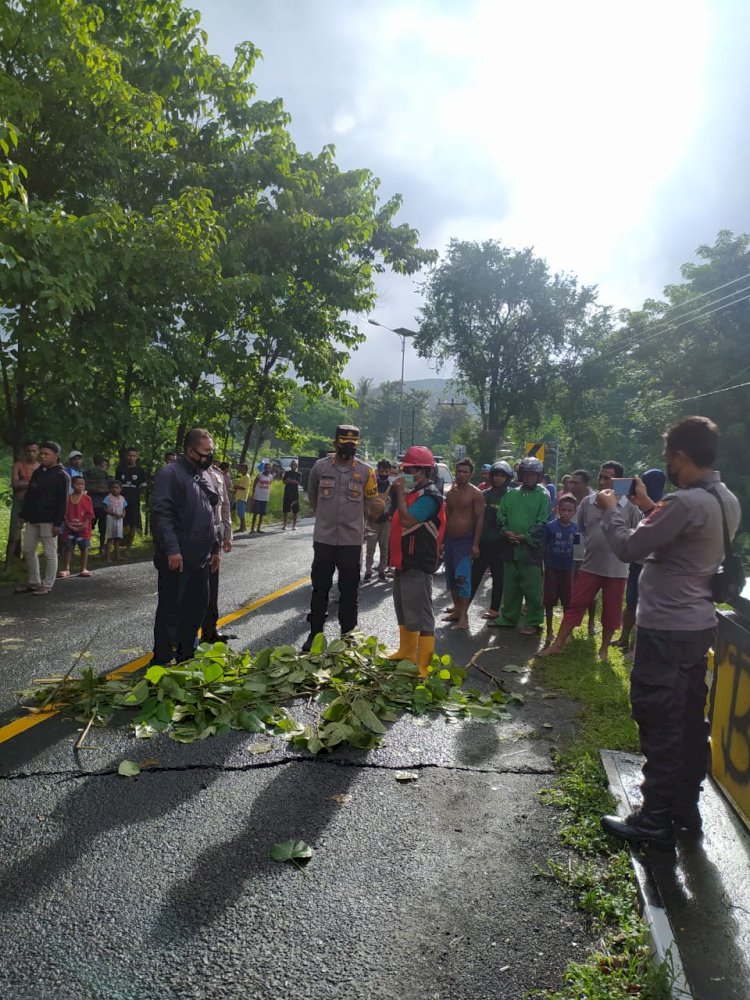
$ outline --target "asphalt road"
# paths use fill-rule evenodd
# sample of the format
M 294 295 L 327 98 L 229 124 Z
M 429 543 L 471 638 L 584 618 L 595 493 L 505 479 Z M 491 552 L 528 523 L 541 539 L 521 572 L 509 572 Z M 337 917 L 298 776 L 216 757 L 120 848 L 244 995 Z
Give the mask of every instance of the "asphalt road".
M 166 738 L 137 742 L 125 727 L 93 731 L 75 752 L 76 725 L 58 717 L 0 744 L 0 932 L 4 946 L 0 983 L 2 1000 L 185 1000 L 210 997 L 219 1000 L 397 1000 L 520 1000 L 528 989 L 562 987 L 565 963 L 583 955 L 591 939 L 571 899 L 537 873 L 549 857 L 566 857 L 556 838 L 557 814 L 540 803 L 537 792 L 552 780 L 551 747 L 570 726 L 575 708 L 561 699 L 544 699 L 531 673 L 503 674 L 502 665 L 524 663 L 534 647 L 518 636 L 482 631 L 478 601 L 469 636 L 440 628 L 437 648 L 464 664 L 483 646 L 482 666 L 526 694 L 526 703 L 512 710 L 513 721 L 497 724 L 405 717 L 391 727 L 382 747 L 368 753 L 347 748 L 316 758 L 290 750 L 280 739 L 262 758 L 247 751 L 259 737 L 241 733 L 184 746 Z M 3 679 L 0 727 L 17 714 L 15 692 L 32 678 L 67 669 L 73 655 L 87 648 L 104 672 L 148 649 L 155 602 L 155 573 L 148 563 L 103 569 L 88 580 L 63 580 L 48 598 L 0 596 L 0 669 Z M 309 568 L 312 532 L 309 524 L 296 531 L 240 540 L 222 566 L 221 611 L 243 607 L 305 576 Z M 299 643 L 305 635 L 309 587 L 303 584 L 232 623 L 240 645 Z M 397 633 L 388 584 L 362 586 L 360 626 L 394 643 Z M 316 852 L 304 873 L 268 858 L 272 843 L 292 837 L 305 839 Z M 124 758 L 157 762 L 135 779 L 117 777 L 117 764 Z M 419 780 L 405 785 L 395 780 L 396 770 L 417 770 Z M 437 604 L 443 607 L 442 576 L 437 576 Z

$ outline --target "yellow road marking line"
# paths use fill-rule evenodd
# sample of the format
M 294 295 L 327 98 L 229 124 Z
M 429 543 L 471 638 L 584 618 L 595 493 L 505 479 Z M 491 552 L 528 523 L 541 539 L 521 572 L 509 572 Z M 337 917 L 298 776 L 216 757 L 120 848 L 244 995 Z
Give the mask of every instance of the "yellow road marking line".
M 221 627 L 237 620 L 273 601 L 309 583 L 311 577 L 305 576 L 265 596 L 247 604 L 219 619 L 217 625 Z M 46 710 L 17 719 L 0 728 L 0 744 L 57 715 L 60 710 L 55 706 L 49 706 Z M 151 657 L 151 652 L 122 665 L 104 676 L 106 680 L 115 680 L 136 672 L 149 664 Z

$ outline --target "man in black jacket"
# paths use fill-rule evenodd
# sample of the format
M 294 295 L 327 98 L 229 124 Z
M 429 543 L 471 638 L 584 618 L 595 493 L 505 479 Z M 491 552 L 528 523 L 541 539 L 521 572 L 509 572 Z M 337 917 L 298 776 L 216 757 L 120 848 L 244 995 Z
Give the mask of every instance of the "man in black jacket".
M 213 463 L 213 441 L 208 431 L 194 427 L 186 434 L 183 453 L 174 463 L 164 466 L 156 475 L 151 496 L 151 524 L 154 543 L 154 563 L 158 573 L 158 602 L 154 626 L 154 648 L 153 663 L 166 664 L 174 658 L 179 662 L 190 659 L 194 655 L 198 632 L 209 601 L 209 572 L 217 572 L 220 559 L 220 542 L 216 531 L 213 509 L 221 501 L 208 471 Z
M 16 588 L 16 593 L 31 593 L 38 596 L 49 594 L 55 582 L 58 563 L 57 538 L 65 517 L 70 479 L 59 462 L 60 445 L 52 440 L 41 445 L 39 452 L 40 466 L 33 473 L 26 491 L 20 513 L 21 520 L 26 522 L 23 545 L 24 555 L 29 574 L 27 584 Z M 41 580 L 37 547 L 40 540 L 43 545 L 46 562 L 44 581 Z

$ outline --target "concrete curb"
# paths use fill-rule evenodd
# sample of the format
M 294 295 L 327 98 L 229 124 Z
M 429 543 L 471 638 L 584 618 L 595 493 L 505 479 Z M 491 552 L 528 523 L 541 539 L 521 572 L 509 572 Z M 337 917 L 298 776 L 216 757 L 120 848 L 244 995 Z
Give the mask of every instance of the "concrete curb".
M 672 927 L 659 890 L 646 857 L 632 847 L 630 852 L 642 907 L 642 915 L 649 928 L 652 948 L 657 960 L 671 962 L 674 978 L 672 993 L 674 1000 L 695 1000 L 689 987 L 682 960 Z M 612 751 L 602 750 L 600 755 L 611 790 L 618 802 L 618 813 L 624 816 L 633 808 L 622 780 L 619 764 L 627 762 L 630 768 L 639 762 L 632 756 Z

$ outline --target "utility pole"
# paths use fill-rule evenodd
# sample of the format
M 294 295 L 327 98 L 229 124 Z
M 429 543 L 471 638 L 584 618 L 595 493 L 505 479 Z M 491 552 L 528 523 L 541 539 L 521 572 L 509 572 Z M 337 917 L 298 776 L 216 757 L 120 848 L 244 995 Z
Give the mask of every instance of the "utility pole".
M 404 328 L 391 328 L 373 319 L 368 319 L 368 324 L 382 328 L 394 333 L 401 338 L 402 343 L 401 348 L 401 371 L 400 384 L 399 407 L 398 434 L 398 454 L 403 453 L 402 431 L 403 409 L 404 383 L 405 350 L 406 338 L 415 336 L 417 332 Z

